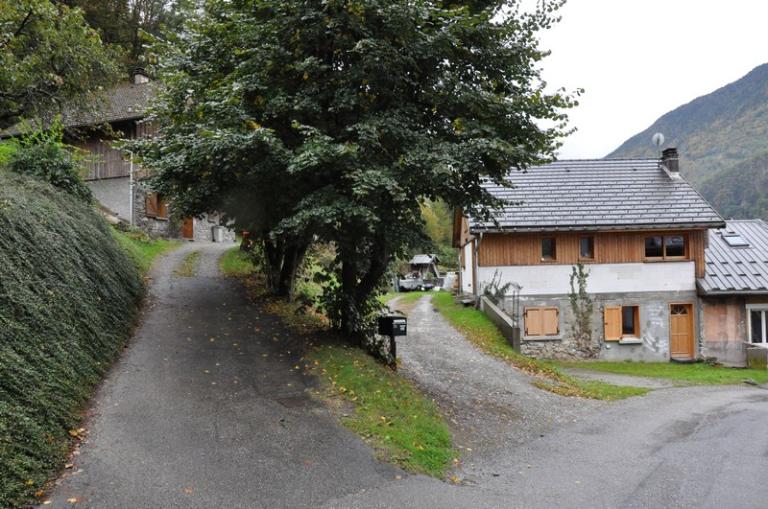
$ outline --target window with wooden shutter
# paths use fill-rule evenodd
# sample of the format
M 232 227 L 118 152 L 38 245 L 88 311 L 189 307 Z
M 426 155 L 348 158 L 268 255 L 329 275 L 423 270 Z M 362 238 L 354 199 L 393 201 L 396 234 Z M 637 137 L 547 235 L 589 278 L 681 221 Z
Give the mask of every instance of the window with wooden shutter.
M 619 305 L 615 307 L 605 307 L 604 312 L 604 321 L 605 341 L 619 341 L 622 337 L 622 309 Z
M 530 337 L 551 336 L 557 336 L 559 333 L 559 309 L 554 307 L 550 308 L 540 307 L 535 308 L 526 308 L 524 314 L 524 319 L 525 335 Z
M 157 195 L 157 218 L 168 219 L 168 209 L 166 200 L 161 196 Z
M 147 193 L 145 197 L 145 216 L 150 217 L 157 217 L 159 212 L 158 199 L 158 195 L 155 193 Z

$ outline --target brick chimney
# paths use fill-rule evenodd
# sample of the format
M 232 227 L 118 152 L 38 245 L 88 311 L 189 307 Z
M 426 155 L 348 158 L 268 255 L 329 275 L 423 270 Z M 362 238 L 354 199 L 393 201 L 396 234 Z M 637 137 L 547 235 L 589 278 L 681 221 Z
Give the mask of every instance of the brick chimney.
M 678 152 L 676 148 L 668 148 L 663 150 L 661 159 L 661 163 L 666 167 L 669 172 L 674 173 L 679 173 L 679 165 Z

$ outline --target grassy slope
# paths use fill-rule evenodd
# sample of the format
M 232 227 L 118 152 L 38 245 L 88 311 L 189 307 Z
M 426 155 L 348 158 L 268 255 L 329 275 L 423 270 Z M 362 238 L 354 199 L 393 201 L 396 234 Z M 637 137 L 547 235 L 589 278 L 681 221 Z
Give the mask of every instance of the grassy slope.
M 167 240 L 161 239 L 153 240 L 142 234 L 126 233 L 112 229 L 113 234 L 118 243 L 139 268 L 142 273 L 146 273 L 149 269 L 156 258 L 168 251 L 179 247 L 181 243 L 175 240 Z
M 557 362 L 562 366 L 586 369 L 611 373 L 648 377 L 669 379 L 692 384 L 710 385 L 735 384 L 741 383 L 746 379 L 751 379 L 761 384 L 768 382 L 768 370 L 739 369 L 711 366 L 703 363 L 691 364 L 657 363 L 622 362 L 592 361 L 584 362 Z
M 305 356 L 306 367 L 322 381 L 324 393 L 334 401 L 345 401 L 355 409 L 342 419 L 343 424 L 360 435 L 374 447 L 382 456 L 409 471 L 441 477 L 447 472 L 454 454 L 450 432 L 433 402 L 408 381 L 376 361 L 359 349 L 335 342 L 311 348 Z M 296 314 L 295 307 L 283 301 L 274 301 L 267 304 L 266 309 L 279 317 L 297 334 L 308 335 L 308 342 L 315 337 L 318 344 L 333 341 L 322 317 L 310 314 Z M 243 279 L 256 296 L 264 293 L 249 257 L 236 247 L 225 253 L 219 261 L 222 272 L 231 276 L 250 276 Z
M 110 227 L 89 206 L 45 184 L 0 172 L 0 507 L 18 507 L 26 503 L 62 464 L 72 440 L 82 435 L 77 429 L 83 408 L 96 385 L 124 345 L 135 319 L 143 291 L 139 271 L 115 240 Z
M 248 254 L 237 247 L 235 247 L 226 251 L 223 256 L 219 259 L 219 267 L 223 274 L 230 276 L 243 276 L 251 274 L 255 271 L 255 267 L 252 262 Z
M 453 295 L 441 292 L 433 295 L 433 304 L 449 322 L 477 347 L 489 354 L 503 359 L 519 369 L 537 377 L 533 384 L 540 388 L 563 395 L 609 400 L 622 399 L 633 396 L 646 394 L 649 390 L 635 387 L 621 387 L 601 382 L 583 381 L 563 374 L 554 365 L 527 357 L 514 351 L 495 326 L 482 312 L 472 307 L 466 307 L 455 303 Z

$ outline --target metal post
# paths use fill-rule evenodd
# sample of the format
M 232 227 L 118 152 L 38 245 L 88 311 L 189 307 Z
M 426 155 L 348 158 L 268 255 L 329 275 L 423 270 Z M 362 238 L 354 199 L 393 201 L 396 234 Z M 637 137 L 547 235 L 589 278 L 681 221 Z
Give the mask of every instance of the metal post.
M 132 152 L 129 152 L 130 161 L 129 164 L 129 221 L 131 226 L 135 225 L 134 224 L 134 204 L 133 206 L 134 198 L 134 177 L 133 179 L 134 169 L 133 156 Z
M 394 370 L 397 370 L 397 360 L 396 341 L 393 333 L 389 338 L 390 346 L 390 351 L 392 359 L 390 367 Z

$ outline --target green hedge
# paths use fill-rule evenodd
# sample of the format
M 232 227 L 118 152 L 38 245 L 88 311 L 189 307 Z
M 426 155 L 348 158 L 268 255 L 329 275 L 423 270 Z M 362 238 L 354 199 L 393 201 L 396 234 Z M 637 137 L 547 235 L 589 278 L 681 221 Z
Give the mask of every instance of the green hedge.
M 142 281 L 136 266 L 118 245 L 104 220 L 87 204 L 44 183 L 0 172 L 0 466 L 0 507 L 15 507 L 24 504 L 61 465 L 69 446 L 69 431 L 77 426 L 86 401 L 124 344 L 136 317 L 143 290 Z

